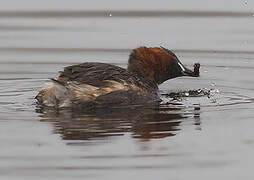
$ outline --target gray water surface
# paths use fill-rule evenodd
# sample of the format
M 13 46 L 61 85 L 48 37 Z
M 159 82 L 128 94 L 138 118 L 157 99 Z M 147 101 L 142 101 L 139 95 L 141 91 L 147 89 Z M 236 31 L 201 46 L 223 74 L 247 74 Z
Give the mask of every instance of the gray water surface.
M 90 9 L 81 0 L 71 7 L 67 1 L 62 2 L 63 11 L 54 1 L 50 7 L 32 4 L 26 8 L 21 2 L 29 2 L 24 0 L 19 2 L 20 8 L 15 9 L 10 3 L 6 3 L 6 8 L 1 7 L 0 16 L 0 152 L 0 179 L 138 179 L 253 179 L 254 141 L 253 125 L 254 111 L 253 81 L 254 59 L 254 41 L 253 36 L 254 20 L 251 2 L 237 1 L 228 5 L 222 0 L 206 6 L 198 1 L 189 5 L 180 0 L 173 9 L 171 1 L 165 9 L 162 0 L 152 5 L 147 4 L 142 8 L 140 3 L 135 9 L 133 4 L 122 8 L 110 1 L 113 9 L 108 11 L 108 4 L 92 4 Z M 43 111 L 37 107 L 34 98 L 49 78 L 57 77 L 59 70 L 66 66 L 83 62 L 104 62 L 126 67 L 129 54 L 132 48 L 143 46 L 163 46 L 173 50 L 184 64 L 190 67 L 197 61 L 201 64 L 201 76 L 197 78 L 179 78 L 167 81 L 160 86 L 160 92 L 164 103 L 159 110 L 141 109 L 135 108 L 99 110 L 79 114 L 68 111 Z M 181 96 L 176 99 L 169 96 L 170 93 L 177 93 Z M 188 93 L 193 91 L 201 92 L 194 96 Z M 201 90 L 210 94 L 202 94 Z

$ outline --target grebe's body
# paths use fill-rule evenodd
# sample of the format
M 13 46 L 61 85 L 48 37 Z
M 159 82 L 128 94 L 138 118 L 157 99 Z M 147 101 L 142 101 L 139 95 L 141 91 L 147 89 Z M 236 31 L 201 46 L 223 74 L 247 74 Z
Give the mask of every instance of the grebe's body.
M 194 71 L 189 70 L 183 66 L 174 53 L 164 48 L 153 48 L 141 47 L 133 50 L 130 56 L 127 69 L 122 68 L 117 66 L 103 63 L 97 63 L 91 62 L 65 67 L 57 79 L 52 79 L 39 93 L 36 97 L 37 100 L 40 105 L 51 107 L 60 108 L 66 107 L 79 108 L 107 106 L 132 105 L 158 105 L 160 101 L 158 93 L 158 85 L 169 79 L 181 76 L 199 76 L 199 64 L 194 64 Z

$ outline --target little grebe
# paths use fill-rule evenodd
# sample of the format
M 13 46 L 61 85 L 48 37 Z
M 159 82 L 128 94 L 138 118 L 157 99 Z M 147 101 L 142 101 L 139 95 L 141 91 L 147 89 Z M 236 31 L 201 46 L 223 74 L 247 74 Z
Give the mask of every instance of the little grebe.
M 102 63 L 88 62 L 76 65 L 65 67 L 57 79 L 53 79 L 40 91 L 36 97 L 38 104 L 49 107 L 61 108 L 66 107 L 79 108 L 107 106 L 132 105 L 158 105 L 160 101 L 158 93 L 158 85 L 169 79 L 184 76 L 198 77 L 200 64 L 196 63 L 194 66 L 194 71 L 189 70 L 181 63 L 173 52 L 163 47 L 155 47 L 151 48 L 143 47 L 139 47 L 131 52 L 128 63 L 128 68 L 126 69 L 113 65 Z

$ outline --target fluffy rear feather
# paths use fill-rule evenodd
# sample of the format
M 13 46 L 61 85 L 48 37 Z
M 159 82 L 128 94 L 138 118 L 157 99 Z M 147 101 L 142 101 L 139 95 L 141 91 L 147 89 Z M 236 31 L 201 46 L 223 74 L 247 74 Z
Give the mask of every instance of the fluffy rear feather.
M 70 106 L 70 101 L 68 97 L 69 92 L 68 91 L 66 87 L 63 84 L 58 81 L 54 79 L 49 79 L 52 81 L 45 85 L 35 98 L 37 99 L 39 103 L 45 106 L 54 107 L 66 107 Z

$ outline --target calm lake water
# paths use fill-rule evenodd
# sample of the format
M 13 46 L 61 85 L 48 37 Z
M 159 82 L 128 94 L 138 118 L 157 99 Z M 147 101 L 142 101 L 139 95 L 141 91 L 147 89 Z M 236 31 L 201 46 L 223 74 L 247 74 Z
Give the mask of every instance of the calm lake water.
M 238 1 L 234 5 L 219 2 L 212 4 L 189 4 L 183 2 L 175 4 L 162 2 L 152 6 L 139 4 L 122 8 L 111 0 L 112 10 L 108 4 L 104 5 L 98 2 L 91 5 L 91 10 L 83 0 L 70 7 L 67 1 L 55 3 L 47 9 L 46 5 L 28 5 L 28 1 L 22 0 L 15 8 L 10 2 L 0 9 L 0 143 L 0 179 L 128 179 L 132 178 L 149 179 L 253 179 L 254 153 L 254 134 L 253 130 L 254 122 L 254 40 L 253 36 L 254 18 L 248 1 Z M 159 110 L 138 109 L 134 108 L 99 110 L 81 114 L 69 112 L 43 111 L 37 108 L 34 98 L 42 86 L 51 78 L 57 77 L 59 71 L 65 66 L 90 61 L 112 63 L 125 68 L 130 50 L 142 45 L 149 46 L 163 46 L 173 50 L 184 64 L 190 67 L 198 61 L 201 65 L 201 76 L 197 78 L 179 78 L 167 81 L 160 86 L 163 102 Z M 170 92 L 179 95 L 176 99 L 170 98 Z M 170 6 L 167 10 L 164 6 Z

